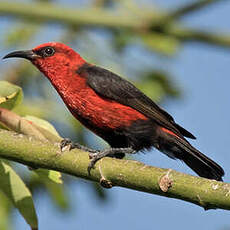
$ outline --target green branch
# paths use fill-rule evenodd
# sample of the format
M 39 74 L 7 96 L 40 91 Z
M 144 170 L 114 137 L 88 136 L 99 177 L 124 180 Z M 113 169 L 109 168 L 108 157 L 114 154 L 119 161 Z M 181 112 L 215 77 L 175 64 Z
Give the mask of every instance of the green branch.
M 110 27 L 133 28 L 140 28 L 142 24 L 140 20 L 134 16 L 130 16 L 129 14 L 125 13 L 114 13 L 111 11 L 104 10 L 100 8 L 80 9 L 71 9 L 66 7 L 58 6 L 47 3 L 23 3 L 9 2 L 5 1 L 0 3 L 0 15 L 9 15 L 31 20 L 36 22 L 37 21 L 41 22 L 44 21 L 51 21 L 76 26 L 82 25 L 87 26 L 97 26 Z
M 52 22 L 65 24 L 73 26 L 83 26 L 104 27 L 112 29 L 128 29 L 138 35 L 144 35 L 148 34 L 151 36 L 152 32 L 160 33 L 163 36 L 170 37 L 174 37 L 179 40 L 188 41 L 192 40 L 200 42 L 204 42 L 221 46 L 226 46 L 230 47 L 230 35 L 219 34 L 214 34 L 199 30 L 191 30 L 186 28 L 184 29 L 177 23 L 175 23 L 175 19 L 189 13 L 208 5 L 208 4 L 220 1 L 221 0 L 202 0 L 177 9 L 177 10 L 166 13 L 160 12 L 150 12 L 149 10 L 144 13 L 138 15 L 128 11 L 113 11 L 97 7 L 91 8 L 72 9 L 54 5 L 47 3 L 21 3 L 4 1 L 0 2 L 0 16 L 3 15 L 23 18 L 35 22 Z
M 167 28 L 166 32 L 168 35 L 176 38 L 183 41 L 197 41 L 214 45 L 217 45 L 229 48 L 230 46 L 230 35 L 224 35 L 220 33 L 219 34 L 201 31 L 201 30 L 188 29 L 180 27 L 176 27 L 172 26 Z
M 91 171 L 91 176 L 88 175 L 87 168 L 89 161 L 88 154 L 79 150 L 66 151 L 61 154 L 58 146 L 47 142 L 42 142 L 26 136 L 8 131 L 0 130 L 0 157 L 6 159 L 11 160 L 33 167 L 52 169 L 89 180 L 96 181 L 107 186 L 119 186 L 158 195 L 180 199 L 196 204 L 206 209 L 213 209 L 218 208 L 230 210 L 230 184 L 188 175 L 169 169 L 164 169 L 148 166 L 136 161 L 107 158 L 102 159 L 96 164 L 96 168 Z
M 203 8 L 211 5 L 211 4 L 219 2 L 224 0 L 199 0 L 195 1 L 185 5 L 185 6 L 180 7 L 177 9 L 169 13 L 168 18 L 178 18 L 186 15 L 191 13 L 195 11 L 197 12 L 198 10 L 203 9 Z

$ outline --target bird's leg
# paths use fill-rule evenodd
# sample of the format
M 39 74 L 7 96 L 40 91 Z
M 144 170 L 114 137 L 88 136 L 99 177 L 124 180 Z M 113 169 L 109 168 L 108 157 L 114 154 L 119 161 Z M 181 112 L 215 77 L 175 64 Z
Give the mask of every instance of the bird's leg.
M 66 146 L 69 146 L 69 150 L 76 148 L 85 151 L 92 153 L 96 153 L 100 151 L 99 150 L 95 150 L 79 144 L 80 143 L 76 143 L 72 142 L 69 138 L 65 138 L 61 141 L 60 146 L 61 151 L 63 151 Z
M 95 163 L 99 160 L 107 156 L 109 157 L 122 158 L 126 153 L 129 154 L 133 154 L 137 151 L 130 147 L 124 148 L 111 148 L 100 151 L 101 150 L 95 150 L 79 144 L 80 143 L 76 143 L 72 142 L 69 138 L 65 138 L 61 141 L 60 146 L 60 148 L 62 152 L 67 145 L 69 148 L 69 150 L 76 148 L 89 152 L 89 157 L 91 160 L 88 166 L 88 171 L 89 175 L 92 168 L 94 168 Z
M 107 156 L 110 157 L 116 157 L 117 154 L 124 154 L 124 156 L 126 152 L 128 154 L 133 154 L 137 151 L 130 147 L 126 147 L 128 148 L 111 148 L 100 151 L 98 151 L 94 153 L 90 153 L 89 156 L 91 160 L 88 166 L 88 173 L 90 176 L 90 172 L 92 168 L 94 168 L 95 163 L 99 160 Z

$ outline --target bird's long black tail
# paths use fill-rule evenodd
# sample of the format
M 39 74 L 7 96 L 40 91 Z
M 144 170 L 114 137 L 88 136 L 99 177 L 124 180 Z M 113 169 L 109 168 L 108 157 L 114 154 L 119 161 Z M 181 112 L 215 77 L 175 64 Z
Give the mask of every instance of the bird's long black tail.
M 219 165 L 209 158 L 194 148 L 188 152 L 185 152 L 184 156 L 182 160 L 193 170 L 200 176 L 203 177 L 210 179 L 214 179 L 218 181 L 223 181 L 222 178 L 224 175 L 224 171 Z
M 167 153 L 167 155 L 173 158 L 177 158 L 181 160 L 200 176 L 203 177 L 210 179 L 214 179 L 218 181 L 222 181 L 222 177 L 224 176 L 224 171 L 221 166 L 220 166 L 212 160 L 193 147 L 187 140 L 171 135 L 168 134 L 167 143 L 171 143 L 172 144 L 162 145 L 163 149 L 161 148 L 162 151 Z M 169 137 L 170 141 L 168 139 Z

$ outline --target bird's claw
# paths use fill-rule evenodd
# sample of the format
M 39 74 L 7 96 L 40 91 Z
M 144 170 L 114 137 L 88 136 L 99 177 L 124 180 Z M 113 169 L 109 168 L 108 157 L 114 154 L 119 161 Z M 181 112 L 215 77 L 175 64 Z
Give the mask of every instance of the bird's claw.
M 99 156 L 99 151 L 98 151 L 94 153 L 89 153 L 89 156 L 90 162 L 87 169 L 89 176 L 90 174 L 91 169 L 94 169 L 94 167 L 96 163 L 99 159 L 100 159 L 102 158 L 97 156 Z
M 61 152 L 65 151 L 68 146 L 68 149 L 69 151 L 76 148 L 87 152 L 93 153 L 97 153 L 100 151 L 92 149 L 88 147 L 82 145 L 78 143 L 75 143 L 68 138 L 65 138 L 61 140 L 60 146 Z
M 69 138 L 65 138 L 61 140 L 60 144 L 60 148 L 61 152 L 65 151 L 67 148 L 69 151 L 74 148 L 74 144 Z
M 89 159 L 92 159 L 96 157 L 99 152 L 98 150 L 97 152 L 93 153 L 89 153 Z
M 87 170 L 89 175 L 90 175 L 91 168 L 92 169 L 93 169 L 97 161 L 103 158 L 108 156 L 111 157 L 116 157 L 118 156 L 114 154 L 122 153 L 125 154 L 125 153 L 129 153 L 132 154 L 136 152 L 136 151 L 131 148 L 110 148 L 112 149 L 107 149 L 100 151 L 91 152 L 89 155 L 89 159 L 91 160 L 88 166 Z

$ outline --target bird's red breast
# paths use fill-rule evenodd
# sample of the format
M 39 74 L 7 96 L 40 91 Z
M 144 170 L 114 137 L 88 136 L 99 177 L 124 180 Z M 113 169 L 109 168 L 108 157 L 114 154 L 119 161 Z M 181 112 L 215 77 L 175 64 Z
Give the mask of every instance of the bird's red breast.
M 88 86 L 86 82 L 86 78 L 80 76 L 75 72 L 65 72 L 65 78 L 59 77 L 55 74 L 56 77 L 51 77 L 50 80 L 59 93 L 65 103 L 68 107 L 72 114 L 78 119 L 82 117 L 87 120 L 95 126 L 100 127 L 104 127 L 111 129 L 123 126 L 128 126 L 134 121 L 141 119 L 141 120 L 145 120 L 149 119 L 142 114 L 135 110 L 130 107 L 121 104 L 115 101 L 104 98 L 98 95 L 93 89 Z

